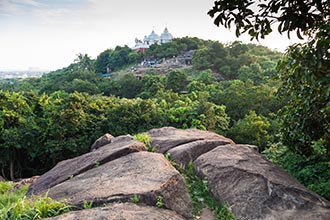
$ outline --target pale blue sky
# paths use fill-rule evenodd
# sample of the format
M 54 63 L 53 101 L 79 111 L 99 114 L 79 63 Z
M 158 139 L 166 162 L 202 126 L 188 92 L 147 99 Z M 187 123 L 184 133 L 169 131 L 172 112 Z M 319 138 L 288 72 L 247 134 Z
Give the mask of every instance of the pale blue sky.
M 223 28 L 217 28 L 206 12 L 212 7 L 213 0 L 152 0 L 125 1 L 121 0 L 55 0 L 51 1 L 39 0 L 0 0 L 0 70 L 23 70 L 34 67 L 50 70 L 61 68 L 72 63 L 78 53 L 87 53 L 94 59 L 99 53 L 108 48 L 113 48 L 118 45 L 124 45 L 133 46 L 135 37 L 142 38 L 154 29 L 159 35 L 167 25 L 170 32 L 176 37 L 188 36 L 214 40 L 225 43 L 236 40 L 234 30 L 230 31 Z M 285 36 L 275 34 L 260 42 L 262 44 L 283 51 L 285 47 L 295 41 L 288 41 Z M 238 40 L 248 42 L 249 36 L 244 36 Z

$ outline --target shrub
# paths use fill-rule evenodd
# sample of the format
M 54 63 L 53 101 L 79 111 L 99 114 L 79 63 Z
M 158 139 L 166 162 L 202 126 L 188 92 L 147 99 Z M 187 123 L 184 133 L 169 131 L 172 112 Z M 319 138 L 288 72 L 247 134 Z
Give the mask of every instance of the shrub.
M 269 159 L 276 164 L 284 169 L 293 176 L 300 182 L 308 188 L 312 190 L 321 196 L 329 200 L 330 198 L 330 162 L 321 154 L 314 154 L 308 157 L 300 154 L 294 153 L 285 146 L 279 143 L 272 145 L 266 150 L 262 153 Z
M 134 134 L 134 139 L 139 141 L 145 144 L 147 148 L 148 151 L 151 152 L 155 152 L 155 148 L 151 146 L 151 137 L 146 133 L 140 133 L 135 135 Z
M 26 185 L 16 190 L 13 190 L 13 184 L 8 182 L 0 182 L 0 219 L 13 220 L 38 219 L 55 216 L 70 211 L 71 207 L 61 202 L 55 201 L 48 197 L 47 195 L 43 197 L 27 198 L 25 196 L 29 186 Z

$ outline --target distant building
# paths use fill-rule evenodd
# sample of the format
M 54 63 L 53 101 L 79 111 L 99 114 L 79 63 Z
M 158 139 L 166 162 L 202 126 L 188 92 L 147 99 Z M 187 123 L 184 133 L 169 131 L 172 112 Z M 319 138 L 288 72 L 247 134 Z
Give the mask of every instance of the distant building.
M 132 49 L 136 51 L 140 51 L 144 53 L 151 45 L 156 44 L 161 44 L 170 42 L 174 39 L 173 38 L 172 34 L 168 31 L 167 27 L 166 27 L 163 32 L 160 36 L 156 34 L 154 30 L 153 30 L 149 36 L 145 36 L 143 40 L 143 41 L 138 39 L 137 37 L 135 40 L 135 45 Z

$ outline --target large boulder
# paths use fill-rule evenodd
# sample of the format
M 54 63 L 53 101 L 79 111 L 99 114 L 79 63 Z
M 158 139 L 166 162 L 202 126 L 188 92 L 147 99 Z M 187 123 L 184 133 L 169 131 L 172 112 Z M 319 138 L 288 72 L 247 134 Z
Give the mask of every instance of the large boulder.
M 28 191 L 27 195 L 39 194 L 46 191 L 52 187 L 78 175 L 89 170 L 99 166 L 103 164 L 121 157 L 134 152 L 142 151 L 146 151 L 146 146 L 142 143 L 138 141 L 133 140 L 128 137 L 124 136 L 122 137 L 113 138 L 111 143 L 100 148 L 92 152 L 70 159 L 59 162 L 53 169 L 44 174 L 33 183 L 30 187 Z
M 51 218 L 47 218 L 47 220 L 106 220 L 110 219 L 127 220 L 156 220 L 154 219 L 161 220 L 186 220 L 174 212 L 169 210 L 159 208 L 128 203 L 116 204 L 112 204 L 108 206 L 104 207 L 90 209 L 86 210 L 76 211 L 64 214 L 63 215 Z
M 227 145 L 220 146 L 202 155 L 195 160 L 194 164 L 194 168 L 198 176 L 207 179 L 211 192 L 215 198 L 224 202 L 228 205 L 238 219 L 243 220 L 289 220 L 293 219 L 306 220 L 330 220 L 330 206 L 329 202 L 307 189 L 284 171 L 266 159 L 252 147 L 248 145 Z
M 197 141 L 204 140 L 214 140 L 221 141 L 226 144 L 235 144 L 232 140 L 224 137 L 215 133 L 208 131 L 204 131 L 196 129 L 188 129 L 184 130 L 180 129 L 177 129 L 173 127 L 164 127 L 157 129 L 153 129 L 147 132 L 151 139 L 151 143 L 152 147 L 155 147 L 156 151 L 160 153 L 165 153 L 171 149 L 181 145 Z
M 111 139 L 115 138 L 110 134 L 107 133 L 105 134 L 99 138 L 93 143 L 91 147 L 91 151 L 97 150 L 97 149 L 106 145 L 110 143 L 111 143 Z
M 126 155 L 97 167 L 65 181 L 49 189 L 48 196 L 56 200 L 65 200 L 72 205 L 80 206 L 87 201 L 97 205 L 115 202 L 125 202 L 130 201 L 133 196 L 139 196 L 142 203 L 155 206 L 158 200 L 161 199 L 164 207 L 172 210 L 185 217 L 190 217 L 192 209 L 190 198 L 186 190 L 184 181 L 179 172 L 166 160 L 162 154 L 146 152 L 139 152 Z

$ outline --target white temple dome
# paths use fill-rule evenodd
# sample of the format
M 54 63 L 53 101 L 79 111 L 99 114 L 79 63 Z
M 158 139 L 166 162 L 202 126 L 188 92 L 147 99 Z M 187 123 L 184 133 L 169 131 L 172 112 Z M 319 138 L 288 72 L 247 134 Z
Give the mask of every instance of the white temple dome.
M 169 33 L 168 29 L 166 28 L 168 27 L 166 27 L 161 35 L 161 43 L 167 43 L 171 41 L 172 41 L 173 37 L 171 33 Z
M 147 39 L 148 39 L 149 45 L 151 45 L 155 43 L 158 43 L 160 39 L 160 37 L 156 34 L 154 30 L 153 30 L 150 35 L 149 35 Z

